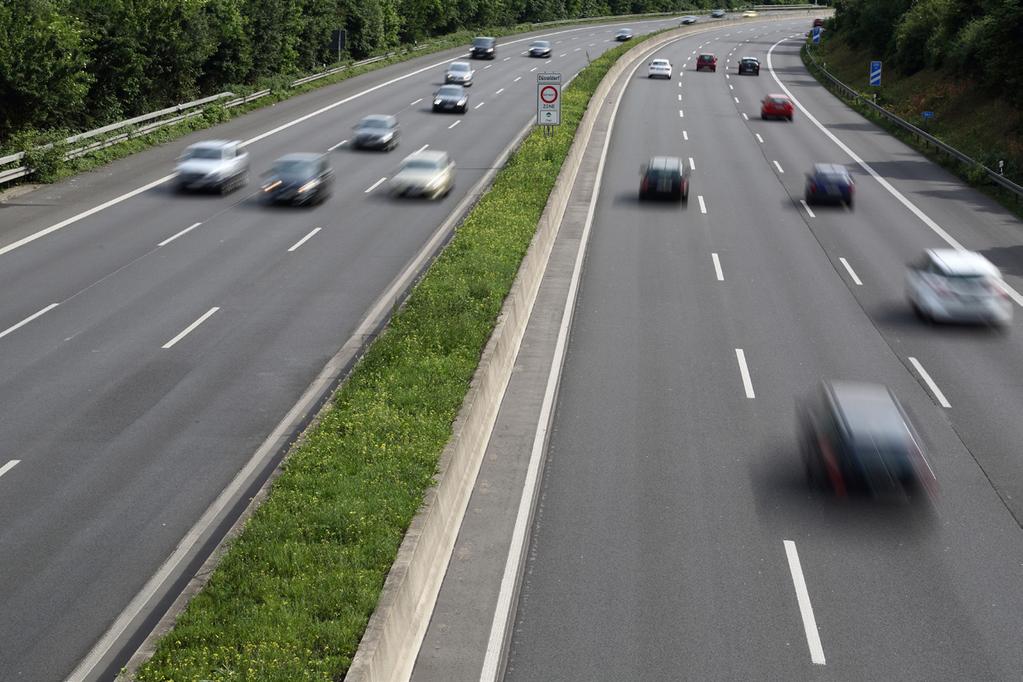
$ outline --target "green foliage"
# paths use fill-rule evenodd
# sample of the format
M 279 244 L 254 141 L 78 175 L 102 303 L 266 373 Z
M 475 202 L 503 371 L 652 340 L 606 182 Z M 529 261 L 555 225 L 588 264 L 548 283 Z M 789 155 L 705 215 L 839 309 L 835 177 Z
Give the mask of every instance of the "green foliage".
M 33 169 L 35 178 L 42 182 L 51 182 L 59 179 L 66 170 L 66 165 L 64 157 L 68 149 L 64 140 L 68 137 L 69 133 L 63 130 L 52 130 L 45 133 L 33 130 L 22 130 L 11 140 L 16 151 L 25 152 L 21 163 L 29 168 Z

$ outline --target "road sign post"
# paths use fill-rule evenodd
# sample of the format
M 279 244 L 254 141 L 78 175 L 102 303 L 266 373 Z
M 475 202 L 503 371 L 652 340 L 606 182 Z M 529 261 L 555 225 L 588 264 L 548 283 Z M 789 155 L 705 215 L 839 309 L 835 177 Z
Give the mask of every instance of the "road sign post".
M 537 78 L 537 124 L 544 127 L 560 125 L 561 91 L 561 73 L 538 73 Z
M 881 86 L 882 62 L 878 60 L 870 61 L 869 76 L 869 82 L 870 86 Z

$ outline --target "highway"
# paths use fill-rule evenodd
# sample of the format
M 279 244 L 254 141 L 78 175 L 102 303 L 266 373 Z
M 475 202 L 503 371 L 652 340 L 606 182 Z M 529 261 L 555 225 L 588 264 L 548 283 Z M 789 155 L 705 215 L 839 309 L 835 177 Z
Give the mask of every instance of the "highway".
M 1023 496 L 1023 383 L 1021 315 L 1005 334 L 986 328 L 929 326 L 916 320 L 903 298 L 904 265 L 928 248 L 958 244 L 981 252 L 1001 267 L 1011 288 L 1023 291 L 1023 227 L 1009 213 L 846 108 L 807 73 L 797 55 L 808 19 L 686 37 L 655 52 L 685 71 L 681 79 L 648 81 L 642 64 L 626 88 L 608 151 L 557 401 L 507 663 L 505 680 L 1009 680 L 1023 675 L 1023 592 L 1021 588 Z M 807 489 L 798 450 L 795 403 L 822 379 L 864 380 L 888 384 L 910 412 L 923 435 L 941 491 L 921 504 L 833 496 Z M 693 167 L 689 205 L 638 203 L 639 166 L 653 155 L 677 155 Z M 856 210 L 802 206 L 804 175 L 815 161 L 847 164 L 857 180 Z M 799 102 L 793 123 L 759 120 L 759 103 L 764 94 L 787 91 Z M 746 54 L 761 59 L 760 77 L 736 75 L 737 60 Z M 718 72 L 694 72 L 696 53 L 716 52 Z
M 123 637 L 114 637 L 95 666 L 78 672 L 109 678 L 174 597 L 174 590 L 201 561 L 316 407 L 315 401 L 291 420 L 291 409 L 343 345 L 363 343 L 362 324 L 379 304 L 388 311 L 392 286 L 420 270 L 416 258 L 431 255 L 446 236 L 445 221 L 535 115 L 535 72 L 559 70 L 567 81 L 593 57 L 613 46 L 614 25 L 596 25 L 504 38 L 495 61 L 473 62 L 477 72 L 467 116 L 431 114 L 429 100 L 449 62 L 464 55 L 463 49 L 427 55 L 311 92 L 6 202 L 0 210 L 0 410 L 0 679 L 53 680 L 66 678 L 138 595 L 149 600 Z M 245 190 L 225 196 L 176 195 L 166 181 L 176 157 L 189 143 L 210 138 L 243 139 L 252 153 L 253 177 Z M 257 200 L 258 174 L 285 152 L 329 150 L 337 178 L 333 199 L 311 210 L 265 207 Z M 380 183 L 393 174 L 402 156 L 425 147 L 449 151 L 458 165 L 455 192 L 439 203 L 391 200 Z M 201 543 L 150 592 L 150 580 L 259 449 L 272 446 Z M 396 113 L 402 125 L 401 147 L 393 153 L 355 152 L 345 140 L 362 115 Z M 529 39 L 542 35 L 555 43 L 550 61 L 523 56 Z M 678 23 L 673 19 L 630 23 L 639 34 Z M 285 427 L 275 442 L 268 441 L 278 423 Z

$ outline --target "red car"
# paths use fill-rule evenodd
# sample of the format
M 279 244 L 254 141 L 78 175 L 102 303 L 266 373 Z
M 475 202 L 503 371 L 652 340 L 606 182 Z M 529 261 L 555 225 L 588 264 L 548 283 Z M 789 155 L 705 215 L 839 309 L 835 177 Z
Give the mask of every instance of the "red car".
M 778 94 L 769 94 L 762 100 L 761 114 L 761 118 L 765 120 L 772 118 L 782 118 L 792 122 L 794 111 L 794 106 L 792 102 L 786 95 Z
M 717 57 L 712 54 L 702 54 L 698 56 L 696 64 L 696 71 L 699 71 L 703 69 L 707 69 L 711 71 L 716 72 Z

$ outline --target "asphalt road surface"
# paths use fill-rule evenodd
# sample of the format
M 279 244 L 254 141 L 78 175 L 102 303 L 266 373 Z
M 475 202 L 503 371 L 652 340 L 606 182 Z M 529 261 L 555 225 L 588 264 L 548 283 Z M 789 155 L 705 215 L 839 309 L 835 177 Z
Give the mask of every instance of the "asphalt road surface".
M 847 109 L 806 72 L 797 53 L 809 20 L 688 37 L 658 51 L 685 74 L 670 81 L 646 79 L 642 67 L 628 86 L 611 141 L 565 365 L 506 673 L 507 680 L 796 680 L 800 679 L 1007 680 L 1023 677 L 1023 540 L 1019 520 L 1023 518 L 1023 364 L 1022 315 L 1006 334 L 983 328 L 927 326 L 915 320 L 903 296 L 904 265 L 926 248 L 948 246 L 935 227 L 999 264 L 1014 289 L 1023 291 L 1023 226 L 998 206 Z M 836 498 L 806 489 L 797 444 L 795 405 L 821 378 L 876 381 L 890 385 L 920 426 L 941 488 L 933 501 L 921 504 Z M 693 166 L 689 205 L 638 203 L 639 168 L 650 156 L 677 155 Z M 848 164 L 857 180 L 856 210 L 801 206 L 804 175 L 815 161 Z M 801 104 L 793 123 L 759 120 L 759 101 L 785 86 Z M 760 77 L 735 75 L 739 56 L 760 57 Z M 717 52 L 718 73 L 695 73 L 696 53 Z M 852 159 L 849 150 L 885 180 L 886 187 Z
M 430 98 L 449 62 L 465 53 L 461 50 L 425 56 L 306 94 L 0 205 L 0 429 L 0 679 L 58 680 L 72 671 L 279 422 L 325 364 L 351 336 L 374 302 L 417 254 L 466 193 L 535 114 L 535 72 L 559 70 L 567 81 L 593 57 L 613 46 L 614 25 L 545 30 L 555 47 L 550 61 L 522 55 L 532 36 L 501 39 L 497 60 L 473 62 L 477 72 L 467 116 L 430 113 Z M 172 172 L 174 158 L 190 143 L 211 137 L 249 141 L 253 174 L 247 189 L 227 196 L 176 195 L 161 179 Z M 337 176 L 333 199 L 311 210 L 265 207 L 255 200 L 259 174 L 285 152 L 329 150 Z M 437 203 L 390 200 L 379 181 L 392 175 L 402 156 L 425 146 L 450 152 L 458 166 L 455 192 Z M 393 153 L 353 152 L 343 142 L 362 115 L 396 113 L 402 125 L 401 147 Z M 630 23 L 638 34 L 676 24 L 676 20 Z

